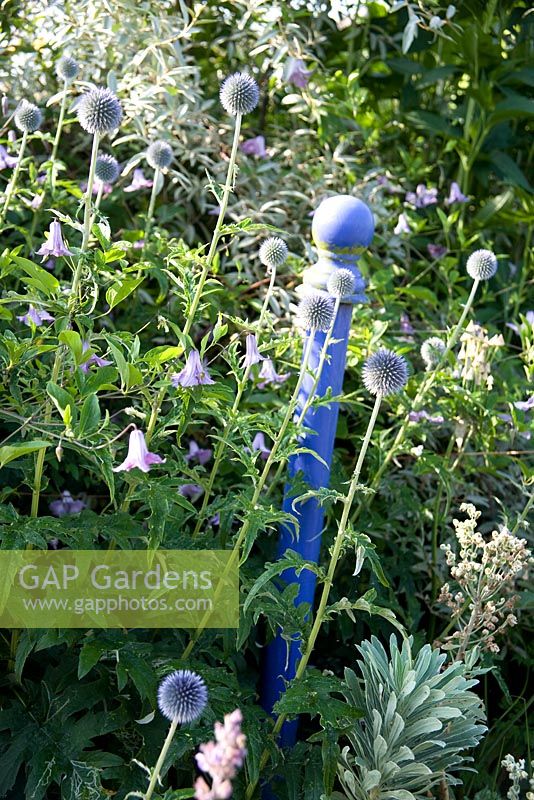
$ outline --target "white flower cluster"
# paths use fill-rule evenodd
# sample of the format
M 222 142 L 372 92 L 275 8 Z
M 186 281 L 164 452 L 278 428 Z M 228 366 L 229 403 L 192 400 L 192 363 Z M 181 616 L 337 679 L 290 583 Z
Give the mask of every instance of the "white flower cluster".
M 450 649 L 459 648 L 460 655 L 464 654 L 468 646 L 479 645 L 492 652 L 500 651 L 494 638 L 507 627 L 517 624 L 517 619 L 512 612 L 516 599 L 513 593 L 514 583 L 533 560 L 526 541 L 513 535 L 504 527 L 498 531 L 493 531 L 488 541 L 476 529 L 480 513 L 473 504 L 465 503 L 459 509 L 468 515 L 465 521 L 453 520 L 459 549 L 456 553 L 449 543 L 442 545 L 451 574 L 456 583 L 455 589 L 447 582 L 442 588 L 439 601 L 447 605 L 458 628 L 447 640 L 444 646 Z
M 505 343 L 501 333 L 488 338 L 486 329 L 476 323 L 471 321 L 460 338 L 461 346 L 458 356 L 460 365 L 459 376 L 466 381 L 473 381 L 476 386 L 484 385 L 491 390 L 493 386 L 493 378 L 491 371 L 492 348 L 502 347 Z
M 515 759 L 511 754 L 507 754 L 501 763 L 502 767 L 508 772 L 511 786 L 507 793 L 508 800 L 520 800 L 521 782 L 528 778 L 528 774 L 525 768 L 525 759 Z M 534 800 L 534 772 L 529 779 L 530 790 L 526 794 L 526 800 Z M 531 761 L 531 768 L 534 768 L 534 761 Z

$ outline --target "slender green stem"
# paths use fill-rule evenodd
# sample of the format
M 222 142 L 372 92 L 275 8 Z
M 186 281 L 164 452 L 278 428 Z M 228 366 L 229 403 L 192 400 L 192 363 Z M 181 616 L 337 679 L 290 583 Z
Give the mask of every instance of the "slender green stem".
M 534 502 L 534 492 L 529 498 L 523 510 L 516 523 L 511 531 L 511 535 L 515 536 L 519 528 L 527 517 Z
M 234 136 L 231 154 L 227 172 L 226 180 L 221 199 L 219 213 L 209 249 L 182 333 L 187 336 L 193 324 L 203 291 L 206 280 L 213 263 L 220 237 L 225 215 L 228 205 L 229 197 L 234 185 L 234 175 L 239 143 L 242 115 L 238 114 L 235 118 Z M 157 395 L 153 404 L 147 428 L 146 437 L 147 444 L 149 443 L 154 431 L 159 413 L 167 391 L 168 386 L 164 385 Z
M 30 516 L 35 519 L 38 515 L 39 503 L 43 472 L 46 453 L 46 447 L 37 451 L 33 486 Z M 57 383 L 62 361 L 62 357 L 61 348 L 57 348 L 56 352 L 51 375 L 51 382 L 55 384 Z M 46 403 L 44 418 L 44 424 L 48 426 L 52 417 L 52 402 L 48 399 Z
M 53 192 L 55 190 L 56 176 L 56 164 L 57 154 L 63 126 L 66 107 L 68 80 L 64 79 L 63 92 L 61 101 L 59 117 L 50 161 L 51 161 L 50 176 L 50 184 Z
M 304 652 L 296 670 L 295 681 L 300 680 L 304 675 L 324 620 L 325 613 L 337 565 L 342 552 L 351 508 L 355 496 L 358 490 L 361 471 L 382 401 L 382 395 L 377 395 L 372 412 L 348 490 L 343 502 L 344 506 L 335 541 L 326 578 L 324 582 L 316 615 Z M 280 714 L 276 720 L 273 730 L 273 738 L 278 735 L 288 715 Z M 251 800 L 257 785 L 257 779 L 249 784 L 246 793 L 246 800 Z M 270 751 L 267 747 L 263 752 L 260 761 L 259 774 L 267 763 Z
M 144 234 L 145 246 L 148 244 L 148 240 L 150 233 L 153 219 L 159 179 L 161 172 L 160 168 L 155 168 L 151 193 L 147 215 Z
M 83 237 L 82 240 L 81 251 L 74 274 L 71 291 L 70 302 L 71 308 L 75 305 L 78 295 L 84 258 L 89 242 L 92 220 L 92 195 L 95 176 L 96 160 L 97 160 L 100 135 L 95 133 L 93 139 L 92 151 L 88 179 L 87 188 L 85 196 Z
M 10 182 L 7 188 L 4 205 L 0 214 L 0 224 L 3 224 L 12 198 L 15 190 L 19 175 L 22 162 L 26 147 L 28 132 L 24 130 L 17 159 L 17 163 Z
M 148 789 L 143 800 L 149 800 L 152 796 L 160 775 L 160 773 L 170 746 L 178 725 L 178 721 L 176 718 L 171 724 L 156 764 L 152 773 Z
M 309 334 L 304 353 L 299 378 L 287 407 L 286 413 L 282 422 L 278 433 L 257 484 L 250 503 L 250 508 L 255 510 L 266 482 L 271 468 L 274 462 L 288 426 L 294 414 L 302 384 L 307 371 L 310 356 L 316 332 L 312 329 Z M 217 588 L 213 602 L 213 607 L 216 607 L 218 595 L 225 585 L 225 578 L 234 567 L 239 564 L 242 545 L 250 528 L 251 515 L 247 514 L 242 524 L 226 567 Z M 183 654 L 183 660 L 188 658 L 206 626 L 210 616 L 209 611 L 204 617 L 187 646 Z
M 222 438 L 218 440 L 215 450 L 214 461 L 207 485 L 204 492 L 202 504 L 199 510 L 196 524 L 193 534 L 193 539 L 197 536 L 205 518 L 208 505 L 211 498 L 214 483 L 227 446 L 229 441 L 229 438 L 234 429 L 238 409 L 253 366 L 249 364 L 246 368 L 238 384 L 236 396 L 229 416 L 225 423 Z M 274 287 L 276 275 L 276 270 L 272 268 L 269 286 L 261 311 L 258 324 L 258 333 L 261 331 L 268 306 Z

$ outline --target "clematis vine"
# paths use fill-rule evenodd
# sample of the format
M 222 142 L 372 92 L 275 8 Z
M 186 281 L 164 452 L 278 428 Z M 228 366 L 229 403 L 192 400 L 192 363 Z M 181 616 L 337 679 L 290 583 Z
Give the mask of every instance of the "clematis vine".
M 30 305 L 26 314 L 17 316 L 18 320 L 29 326 L 33 325 L 40 326 L 47 322 L 54 322 L 55 318 L 49 314 L 45 309 L 36 309 L 34 306 Z
M 405 213 L 399 214 L 397 223 L 394 229 L 394 234 L 399 236 L 402 232 L 407 234 L 411 232 L 411 228 L 409 224 L 409 221 Z
M 45 242 L 41 246 L 37 252 L 37 254 L 43 256 L 43 261 L 50 256 L 56 257 L 67 256 L 73 256 L 72 252 L 66 247 L 63 241 L 60 222 L 55 220 L 50 223 L 50 229 Z
M 61 494 L 60 498 L 50 502 L 49 507 L 50 510 L 53 515 L 59 517 L 76 514 L 87 508 L 87 503 L 80 499 L 75 500 L 69 491 L 65 490 Z
M 196 461 L 202 466 L 209 462 L 212 456 L 212 450 L 209 448 L 201 448 L 194 439 L 189 441 L 189 453 L 185 457 L 186 461 Z
M 255 334 L 248 334 L 246 338 L 246 353 L 243 359 L 243 365 L 245 368 L 250 367 L 264 360 L 264 357 L 260 353 L 258 347 L 257 339 Z
M 282 384 L 290 377 L 290 373 L 280 374 L 277 373 L 272 360 L 266 357 L 263 362 L 259 375 L 260 381 L 257 386 L 261 389 L 265 388 L 269 384 Z
M 187 357 L 186 363 L 183 369 L 178 373 L 171 376 L 171 383 L 176 388 L 179 386 L 186 388 L 201 385 L 212 385 L 215 383 L 210 376 L 208 370 L 202 363 L 198 351 L 193 349 Z
M 10 156 L 5 148 L 0 144 L 0 170 L 7 168 L 14 168 L 18 162 L 18 158 Z
M 89 368 L 92 364 L 100 368 L 101 367 L 107 366 L 112 364 L 112 361 L 106 359 L 94 353 L 89 356 L 89 358 L 80 365 L 80 369 L 85 373 L 89 373 Z M 82 352 L 86 352 L 90 347 L 90 343 L 87 341 L 83 341 L 82 346 Z

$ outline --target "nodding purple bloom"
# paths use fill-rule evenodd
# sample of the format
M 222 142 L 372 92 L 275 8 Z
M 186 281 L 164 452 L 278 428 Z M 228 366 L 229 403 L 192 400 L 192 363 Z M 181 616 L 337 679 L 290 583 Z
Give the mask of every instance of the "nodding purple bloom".
M 519 336 L 523 330 L 527 330 L 529 326 L 534 328 L 534 310 L 530 310 L 526 312 L 525 317 L 526 322 L 523 322 L 519 325 L 512 323 L 506 323 L 507 327 L 511 328 Z
M 436 188 L 427 188 L 425 184 L 418 184 L 415 192 L 408 192 L 406 195 L 405 200 L 416 208 L 423 208 L 438 202 L 438 192 Z
M 7 168 L 14 168 L 17 164 L 18 158 L 10 156 L 5 148 L 0 144 L 0 170 Z
M 112 364 L 112 361 L 106 359 L 101 357 L 94 353 L 87 359 L 87 360 L 80 365 L 80 369 L 85 373 L 89 373 L 89 367 L 94 364 L 98 367 L 102 367 L 107 366 Z M 86 352 L 90 347 L 89 341 L 83 341 L 82 346 L 82 352 Z
M 33 210 L 36 210 L 40 208 L 44 200 L 44 194 L 35 194 L 29 205 Z
M 525 401 L 520 401 L 514 402 L 514 407 L 519 410 L 525 412 L 529 411 L 534 409 L 534 393 Z
M 284 73 L 284 81 L 293 85 L 299 88 L 306 88 L 313 71 L 306 69 L 303 59 L 294 58 L 290 58 L 285 66 Z
M 452 182 L 450 188 L 449 195 L 445 202 L 446 205 L 451 205 L 455 203 L 465 203 L 469 201 L 469 198 L 462 193 L 460 188 L 457 182 Z
M 246 338 L 246 353 L 243 359 L 243 366 L 247 368 L 264 360 L 264 357 L 259 353 L 257 339 L 255 334 L 248 334 Z
M 212 450 L 209 448 L 200 448 L 195 440 L 190 440 L 189 445 L 189 453 L 185 457 L 186 461 L 197 461 L 200 465 L 204 466 L 211 459 L 212 455 Z
M 137 468 L 146 473 L 148 473 L 152 465 L 165 463 L 165 460 L 158 455 L 148 451 L 144 435 L 141 430 L 134 428 L 130 434 L 129 440 L 128 453 L 125 460 L 117 467 L 113 468 L 113 472 L 128 471 Z
M 143 249 L 145 245 L 145 239 L 138 239 L 140 240 L 136 240 L 133 244 L 133 248 L 136 249 Z
M 237 709 L 230 714 L 224 716 L 224 724 L 216 722 L 214 728 L 215 740 L 200 745 L 199 751 L 195 756 L 198 768 L 211 778 L 211 786 L 200 776 L 195 783 L 195 800 L 228 800 L 233 794 L 232 781 L 236 776 L 237 770 L 243 766 L 247 754 L 246 743 L 246 736 L 242 733 L 241 726 L 243 718 L 241 710 Z
M 198 350 L 192 349 L 187 357 L 186 363 L 183 369 L 178 373 L 171 376 L 171 383 L 176 389 L 178 386 L 185 387 L 191 387 L 201 385 L 211 385 L 215 383 L 211 378 L 207 369 L 201 362 Z
M 261 380 L 258 384 L 258 388 L 262 389 L 269 384 L 282 384 L 290 377 L 290 373 L 280 374 L 277 373 L 272 360 L 267 358 L 263 361 L 259 376 Z
M 394 229 L 394 234 L 398 235 L 402 233 L 410 233 L 411 229 L 408 218 L 404 212 L 399 215 L 397 223 Z
M 443 257 L 447 252 L 447 247 L 437 244 L 433 244 L 429 243 L 427 246 L 427 250 L 432 259 L 439 259 Z
M 45 309 L 36 309 L 34 306 L 30 305 L 26 314 L 17 316 L 18 320 L 29 326 L 33 323 L 35 326 L 39 326 L 46 322 L 54 322 L 55 318 L 49 314 Z
M 179 494 L 186 498 L 190 500 L 195 500 L 202 495 L 204 491 L 202 487 L 198 484 L 188 483 L 190 484 L 184 484 L 179 487 Z
M 431 416 L 424 410 L 417 412 L 413 411 L 409 413 L 409 420 L 413 422 L 419 422 L 423 420 L 427 421 L 431 424 L 440 425 L 444 423 L 444 417 L 440 415 Z
M 9 111 L 9 102 L 8 97 L 4 94 L 1 99 L 1 111 L 3 116 L 7 116 Z
M 59 221 L 55 220 L 50 224 L 50 230 L 47 236 L 46 242 L 41 246 L 36 253 L 43 256 L 43 261 L 50 256 L 58 257 L 65 256 L 69 256 L 73 255 L 71 251 L 67 249 L 63 241 L 61 230 L 61 225 Z
M 59 517 L 76 514 L 87 508 L 87 503 L 80 499 L 76 500 L 74 499 L 69 491 L 65 490 L 61 494 L 60 498 L 50 502 L 49 507 L 50 510 L 53 515 Z
M 267 152 L 265 148 L 265 140 L 264 136 L 260 135 L 244 141 L 240 146 L 241 151 L 247 155 L 252 156 L 256 156 L 262 158 L 267 158 Z
M 252 451 L 258 453 L 259 453 L 260 457 L 265 461 L 271 453 L 271 449 L 267 447 L 264 434 L 261 432 L 257 433 L 252 442 Z
M 415 331 L 410 321 L 408 314 L 402 312 L 400 319 L 400 328 L 401 332 L 407 335 L 413 335 Z
M 124 188 L 124 192 L 131 192 L 136 191 L 141 189 L 150 188 L 153 186 L 153 181 L 149 179 L 145 178 L 143 168 L 135 168 L 133 174 L 132 183 L 128 186 Z

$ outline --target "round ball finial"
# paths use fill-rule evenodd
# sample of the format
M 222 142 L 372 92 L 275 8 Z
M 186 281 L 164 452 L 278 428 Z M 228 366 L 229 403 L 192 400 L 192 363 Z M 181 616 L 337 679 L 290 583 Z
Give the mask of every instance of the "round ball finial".
M 374 217 L 367 204 L 355 197 L 348 195 L 336 195 L 322 201 L 315 212 L 312 227 L 312 237 L 319 251 L 326 251 L 339 260 L 347 259 L 349 263 L 359 256 L 362 250 L 368 247 L 372 240 L 374 232 Z

